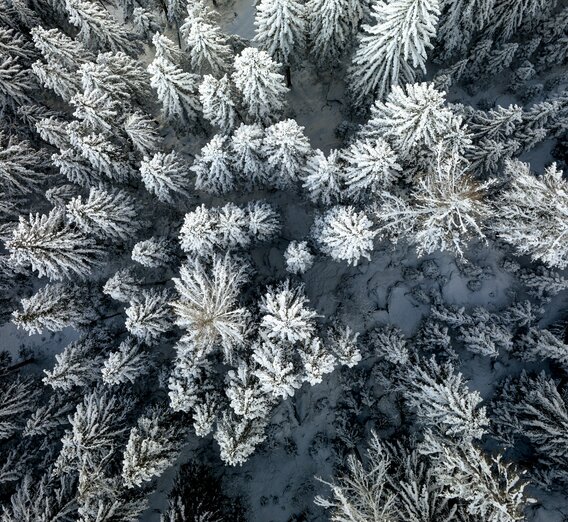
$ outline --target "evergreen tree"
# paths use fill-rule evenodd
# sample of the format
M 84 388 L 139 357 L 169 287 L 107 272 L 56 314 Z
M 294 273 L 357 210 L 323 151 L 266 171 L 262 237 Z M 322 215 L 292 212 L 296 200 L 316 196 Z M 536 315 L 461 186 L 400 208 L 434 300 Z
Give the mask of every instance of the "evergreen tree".
M 415 78 L 415 69 L 419 68 L 425 73 L 426 50 L 432 46 L 431 40 L 434 36 L 440 10 L 438 0 L 390 0 L 386 2 L 381 0 L 373 4 L 371 14 L 376 25 L 363 25 L 358 47 L 353 57 L 350 73 L 350 88 L 353 101 L 357 106 L 364 106 L 368 96 L 373 95 L 381 99 L 386 95 L 391 87 L 403 83 L 412 83 Z
M 0 107 L 4 108 L 7 107 L 20 105 L 30 101 L 29 95 L 30 85 L 32 85 L 32 77 L 29 73 L 19 62 L 18 58 L 8 55 L 0 54 Z M 42 78 L 38 78 L 41 82 Z
M 329 68 L 340 59 L 349 39 L 352 28 L 349 23 L 350 14 L 350 0 L 311 0 L 305 5 L 308 18 L 308 29 L 310 44 L 310 54 L 320 68 Z
M 313 338 L 309 341 L 300 349 L 300 355 L 305 373 L 305 379 L 311 386 L 321 383 L 325 374 L 333 372 L 335 368 L 336 362 L 334 355 L 329 352 L 323 345 L 322 341 L 317 338 Z
M 511 183 L 501 195 L 498 207 L 497 220 L 491 224 L 498 237 L 514 246 L 520 254 L 528 254 L 535 260 L 540 260 L 552 267 L 565 268 L 568 264 L 568 241 L 565 216 L 568 209 L 568 190 L 566 181 L 562 179 L 562 173 L 554 164 L 547 168 L 541 178 L 537 178 L 530 171 L 529 165 L 516 161 L 508 164 L 512 176 Z
M 293 343 L 299 341 L 308 342 L 315 332 L 314 318 L 318 316 L 316 312 L 306 307 L 308 300 L 305 296 L 302 286 L 291 288 L 289 280 L 275 288 L 269 288 L 260 304 L 261 317 L 260 326 L 268 338 Z
M 267 129 L 263 144 L 263 150 L 269 166 L 272 172 L 273 183 L 276 187 L 283 188 L 289 187 L 300 179 L 304 170 L 307 159 L 310 155 L 311 151 L 311 147 L 308 139 L 303 132 L 304 128 L 298 125 L 295 120 L 290 119 L 274 124 Z
M 92 234 L 96 236 L 114 241 L 127 241 L 132 239 L 140 227 L 135 206 L 134 199 L 122 191 L 116 191 L 108 192 L 101 188 L 90 188 L 88 200 L 83 201 L 82 197 L 78 196 L 70 201 L 66 207 L 68 219 L 80 228 L 86 234 Z
M 451 499 L 461 499 L 466 502 L 467 512 L 472 515 L 480 517 L 488 522 L 518 521 L 524 518 L 523 511 L 527 501 L 524 491 L 526 484 L 515 470 L 502 462 L 502 456 L 487 457 L 470 442 L 462 441 L 458 444 L 448 443 L 429 434 L 427 434 L 420 451 L 431 456 L 437 482 L 446 488 L 445 495 Z
M 96 4 L 86 0 L 66 0 L 65 7 L 69 15 L 69 22 L 79 29 L 77 37 L 87 45 L 98 50 L 110 50 L 114 52 L 122 51 L 131 55 L 135 55 L 139 53 L 140 49 L 140 44 L 105 10 Z
M 297 241 L 293 241 L 289 243 L 284 254 L 286 262 L 286 267 L 287 271 L 296 274 L 301 274 L 308 270 L 313 265 L 314 257 L 309 250 L 306 241 L 299 242 Z
M 220 29 L 213 20 L 216 13 L 208 8 L 203 0 L 199 0 L 188 6 L 188 15 L 180 29 L 188 49 L 192 69 L 198 73 L 210 72 L 215 76 L 219 76 L 228 70 L 232 56 L 232 52 L 225 35 L 221 33 Z
M 132 259 L 137 262 L 146 267 L 152 268 L 165 267 L 169 266 L 175 258 L 171 242 L 165 237 L 156 236 L 144 241 L 139 242 L 134 245 L 132 252 Z
M 362 257 L 370 260 L 370 255 L 373 248 L 373 240 L 378 231 L 372 229 L 372 223 L 364 212 L 358 212 L 352 207 L 337 207 L 333 208 L 325 214 L 316 220 L 312 233 L 313 237 L 318 243 L 322 252 L 338 261 L 345 261 L 356 266 Z
M 37 61 L 32 64 L 31 69 L 40 85 L 44 87 L 52 90 L 66 102 L 70 101 L 79 91 L 80 87 L 80 81 L 75 74 L 66 70 L 57 63 L 49 64 L 45 64 L 41 61 Z M 0 95 L 2 92 L 1 79 L 2 75 L 0 73 Z M 25 85 L 29 85 L 27 78 Z M 18 82 L 11 84 L 17 86 Z
M 485 239 L 485 235 L 482 228 L 483 223 L 489 216 L 489 206 L 483 201 L 484 195 L 490 183 L 478 184 L 465 171 L 458 157 L 441 158 L 439 152 L 436 169 L 418 180 L 409 198 L 392 193 L 384 193 L 382 203 L 375 214 L 379 224 L 379 235 L 387 237 L 395 243 L 402 237 L 416 246 L 419 255 L 429 254 L 437 250 L 444 251 L 448 250 L 462 256 L 469 241 L 473 238 Z
M 217 345 L 221 345 L 228 356 L 232 353 L 233 348 L 244 343 L 247 315 L 246 309 L 238 306 L 238 297 L 240 288 L 244 281 L 244 271 L 227 257 L 215 257 L 209 270 L 201 262 L 196 261 L 191 265 L 182 266 L 180 270 L 180 277 L 173 280 L 179 297 L 172 305 L 177 316 L 177 324 L 183 328 L 188 329 L 188 334 L 192 341 L 208 350 L 212 349 Z
M 181 440 L 179 429 L 174 425 L 169 424 L 167 417 L 162 410 L 157 409 L 139 418 L 137 422 L 137 426 L 131 429 L 124 453 L 122 468 L 122 477 L 128 489 L 138 486 L 159 476 L 174 463 L 179 453 Z
M 484 407 L 479 406 L 482 400 L 478 392 L 470 392 L 460 373 L 456 373 L 451 363 L 440 364 L 433 358 L 404 369 L 400 372 L 404 399 L 415 412 L 421 425 L 430 428 L 437 430 L 445 437 L 463 440 L 479 439 L 486 433 L 489 423 Z
M 219 195 L 234 190 L 235 186 L 235 177 L 231 167 L 228 144 L 226 137 L 219 135 L 215 135 L 202 149 L 191 168 L 196 175 L 195 185 L 197 190 L 202 190 L 210 193 Z
M 34 44 L 48 63 L 56 63 L 70 71 L 75 71 L 83 64 L 89 61 L 94 61 L 95 56 L 79 42 L 69 37 L 56 28 L 47 30 L 40 26 L 31 28 L 31 33 Z
M 110 352 L 108 356 L 105 360 L 101 369 L 102 377 L 103 382 L 108 385 L 119 385 L 127 382 L 134 383 L 138 377 L 147 374 L 151 370 L 152 362 L 150 357 L 142 348 L 141 344 L 133 338 L 129 337 L 121 343 L 116 351 Z
M 171 329 L 171 313 L 168 304 L 171 295 L 168 290 L 163 290 L 152 289 L 143 291 L 140 296 L 137 295 L 125 311 L 126 317 L 125 325 L 127 330 L 136 337 L 149 344 L 156 342 L 160 337 L 164 333 Z
M 256 7 L 255 25 L 256 29 L 255 41 L 277 62 L 287 66 L 288 85 L 290 85 L 289 67 L 292 60 L 298 58 L 303 51 L 305 46 L 306 20 L 305 5 L 297 0 L 261 0 Z
M 25 329 L 31 335 L 35 333 L 41 333 L 46 330 L 54 332 L 60 331 L 69 326 L 76 327 L 84 326 L 92 322 L 97 317 L 90 302 L 88 292 L 82 287 L 65 283 L 55 283 L 44 286 L 29 298 L 21 299 L 22 311 L 15 311 L 12 315 L 12 320 L 17 327 Z
M 349 198 L 356 201 L 375 196 L 387 188 L 395 184 L 400 175 L 402 168 L 398 163 L 396 155 L 387 142 L 380 138 L 375 140 L 356 140 L 343 154 L 343 158 L 347 164 L 342 173 L 342 177 L 346 188 L 346 193 Z
M 151 86 L 156 89 L 158 98 L 162 104 L 162 108 L 163 114 L 166 119 L 178 119 L 186 123 L 197 119 L 201 108 L 197 92 L 199 83 L 199 78 L 197 75 L 185 72 L 180 68 L 162 57 L 157 56 L 154 60 L 148 67 L 148 71 L 151 75 Z
M 281 344 L 275 343 L 262 336 L 260 341 L 256 342 L 253 346 L 252 358 L 255 364 L 253 372 L 257 378 L 263 391 L 274 399 L 286 399 L 293 396 L 296 390 L 300 388 L 302 384 L 302 377 L 298 368 L 296 368 L 290 356 L 289 350 Z
M 278 71 L 279 65 L 273 61 L 267 53 L 248 46 L 235 58 L 232 78 L 242 97 L 242 101 L 248 117 L 254 123 L 261 123 L 268 124 L 278 119 L 285 109 L 285 96 L 288 91 L 284 83 L 284 78 Z
M 329 341 L 331 351 L 335 356 L 339 364 L 345 365 L 349 368 L 356 366 L 362 359 L 362 355 L 358 343 L 359 333 L 354 333 L 349 326 L 335 325 L 328 333 L 328 343 Z
M 233 170 L 240 173 L 244 178 L 247 185 L 251 187 L 266 184 L 269 178 L 265 162 L 263 144 L 264 132 L 261 126 L 257 124 L 249 125 L 241 124 L 234 132 L 232 136 L 230 145 Z
M 4 133 L 0 132 L 0 178 L 3 192 L 12 196 L 29 194 L 37 190 L 46 179 L 46 174 L 43 172 L 46 158 L 42 151 L 35 150 L 30 143 L 11 136 L 7 137 Z
M 238 464 L 242 465 L 254 451 L 257 445 L 261 443 L 265 438 L 264 432 L 265 424 L 258 419 L 250 420 L 238 419 L 226 413 L 219 422 L 214 437 L 220 447 L 221 453 L 221 459 L 228 464 L 234 466 Z
M 344 166 L 341 160 L 341 154 L 339 150 L 331 150 L 327 157 L 317 148 L 309 159 L 306 167 L 306 171 L 303 177 L 303 188 L 307 190 L 310 198 L 315 203 L 321 203 L 325 205 L 329 205 L 341 201 L 342 191 L 341 181 L 344 174 Z
M 176 196 L 186 197 L 190 197 L 190 189 L 189 170 L 186 164 L 178 153 L 174 151 L 167 154 L 159 152 L 150 157 L 145 157 L 140 166 L 140 172 L 144 185 L 149 192 L 156 196 L 158 200 L 168 203 L 173 204 Z
M 436 90 L 432 84 L 427 83 L 407 84 L 404 88 L 395 85 L 384 102 L 377 100 L 371 110 L 371 117 L 363 129 L 363 136 L 379 139 L 383 138 L 393 146 L 402 159 L 406 159 L 423 148 L 431 149 L 448 134 L 452 118 L 450 111 L 444 107 L 444 93 Z
M 214 77 L 210 75 L 205 75 L 199 87 L 200 98 L 200 102 L 202 106 L 204 118 L 224 133 L 229 134 L 236 125 L 238 116 L 235 105 L 233 89 L 227 74 L 218 80 Z
M 235 370 L 230 370 L 227 375 L 227 384 L 226 393 L 231 408 L 235 414 L 247 420 L 266 418 L 270 410 L 271 402 L 267 396 L 262 390 L 259 381 L 251 372 L 251 368 L 241 360 Z
M 537 466 L 542 469 L 543 478 L 551 485 L 560 483 L 565 484 L 568 479 L 568 454 L 565 450 L 565 442 L 568 431 L 568 409 L 562 388 L 552 379 L 548 378 L 544 372 L 534 376 L 523 372 L 519 378 L 510 377 L 506 379 L 493 406 L 493 419 L 499 435 L 510 443 L 515 440 L 528 441 L 535 452 L 538 460 Z
M 144 156 L 149 155 L 160 148 L 161 139 L 158 133 L 158 128 L 156 122 L 147 115 L 139 111 L 137 111 L 125 117 L 123 128 L 134 147 Z
M 21 266 L 31 265 L 32 269 L 37 271 L 40 277 L 45 276 L 52 280 L 58 280 L 75 276 L 83 278 L 90 274 L 94 268 L 100 265 L 103 250 L 91 239 L 79 232 L 67 222 L 61 210 L 53 209 L 48 215 L 30 215 L 28 220 L 21 217 L 18 225 L 15 229 L 11 239 L 5 242 L 14 263 Z
M 97 339 L 96 336 L 83 336 L 82 338 L 67 345 L 62 353 L 55 355 L 56 363 L 52 370 L 44 370 L 45 375 L 43 382 L 55 389 L 70 390 L 75 386 L 82 387 L 87 387 L 100 379 L 100 371 L 104 358 L 101 347 L 101 339 Z

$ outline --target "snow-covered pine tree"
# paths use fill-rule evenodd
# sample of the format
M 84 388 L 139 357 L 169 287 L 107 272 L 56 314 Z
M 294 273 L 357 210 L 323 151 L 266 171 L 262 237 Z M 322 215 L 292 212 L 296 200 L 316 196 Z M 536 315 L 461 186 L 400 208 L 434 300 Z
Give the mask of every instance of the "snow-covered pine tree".
M 60 331 L 69 326 L 77 328 L 87 325 L 96 319 L 97 315 L 95 311 L 91 297 L 87 289 L 81 286 L 68 283 L 55 283 L 45 285 L 29 298 L 25 298 L 21 300 L 22 311 L 13 311 L 12 318 L 15 325 L 28 331 L 30 335 L 44 332 L 45 330 L 55 332 Z
M 327 336 L 331 351 L 335 356 L 339 364 L 345 365 L 349 368 L 356 366 L 362 359 L 362 355 L 358 343 L 359 333 L 354 333 L 349 326 L 336 325 L 330 329 Z
M 509 186 L 500 194 L 499 203 L 496 207 L 497 219 L 490 224 L 499 238 L 514 246 L 518 253 L 529 255 L 535 260 L 541 261 L 552 267 L 565 268 L 568 264 L 568 233 L 566 216 L 568 212 L 568 184 L 562 177 L 562 173 L 555 164 L 548 167 L 540 179 L 531 173 L 529 165 L 515 160 L 508 165 L 513 176 Z
M 253 240 L 259 242 L 271 240 L 280 229 L 279 215 L 272 205 L 266 202 L 260 201 L 250 201 L 246 207 L 246 217 L 249 234 Z
M 202 82 L 199 87 L 200 99 L 204 118 L 217 128 L 222 132 L 228 134 L 236 127 L 238 116 L 234 99 L 234 87 L 232 87 L 229 77 L 225 74 L 222 78 L 218 79 L 211 75 L 205 75 Z
M 131 167 L 126 158 L 122 154 L 121 147 L 110 141 L 110 137 L 96 132 L 89 132 L 88 129 L 84 128 L 77 122 L 73 122 L 79 125 L 68 124 L 67 128 L 72 146 L 80 155 L 84 159 L 91 165 L 94 171 L 103 174 L 113 181 L 124 182 L 131 176 Z
M 290 65 L 292 61 L 298 59 L 304 51 L 306 30 L 306 8 L 303 2 L 296 0 L 260 0 L 256 7 L 256 14 L 255 18 L 256 34 L 254 40 L 259 43 L 260 48 L 264 50 L 277 62 L 282 64 L 286 67 L 288 87 L 290 85 Z
M 219 416 L 220 406 L 218 398 L 218 394 L 206 392 L 202 400 L 198 401 L 194 407 L 193 420 L 193 425 L 196 435 L 200 437 L 205 437 L 212 432 Z
M 345 186 L 345 193 L 350 200 L 359 201 L 374 197 L 384 190 L 394 185 L 401 175 L 402 167 L 398 164 L 396 154 L 385 140 L 379 138 L 371 140 L 367 139 L 354 141 L 342 155 L 346 165 L 342 172 L 342 179 Z
M 559 384 L 542 372 L 532 377 L 524 371 L 519 378 L 507 377 L 492 405 L 492 417 L 499 436 L 509 442 L 519 439 L 530 443 L 538 458 L 538 467 L 542 469 L 543 477 L 549 486 L 568 483 L 568 454 L 565 450 L 565 442 L 568 436 L 568 407 L 565 394 Z
M 319 338 L 315 337 L 304 343 L 300 350 L 300 356 L 304 369 L 304 379 L 312 386 L 321 383 L 324 375 L 333 372 L 336 366 L 336 359 L 332 353 L 325 347 Z
M 137 55 L 141 49 L 140 43 L 115 19 L 104 9 L 100 6 L 87 0 L 66 0 L 65 7 L 69 15 L 69 22 L 80 30 L 76 36 L 87 45 L 97 50 L 110 50 L 114 52 L 122 51 L 130 55 Z
M 242 361 L 239 361 L 235 370 L 230 370 L 227 374 L 227 384 L 226 393 L 231 408 L 235 414 L 247 420 L 259 418 L 266 418 L 269 413 L 272 401 L 262 389 L 257 377 L 253 375 L 250 367 Z
M 529 328 L 518 337 L 515 341 L 514 346 L 511 347 L 515 353 L 520 355 L 523 360 L 534 361 L 540 361 L 543 359 L 551 359 L 564 367 L 568 367 L 568 346 L 560 339 L 550 331 L 546 329 L 541 329 L 533 326 Z
M 155 49 L 155 57 L 164 59 L 168 62 L 176 64 L 182 64 L 183 62 L 184 54 L 176 43 L 175 43 L 169 38 L 163 34 L 156 32 L 152 38 L 152 42 Z
M 476 140 L 486 138 L 502 140 L 512 135 L 522 119 L 523 112 L 522 108 L 516 105 L 509 105 L 508 107 L 498 106 L 494 109 L 487 111 L 479 111 L 481 110 L 472 111 L 471 116 L 467 121 L 468 126 Z
M 326 157 L 321 150 L 316 149 L 308 160 L 303 177 L 303 188 L 307 191 L 310 198 L 314 203 L 321 203 L 325 205 L 329 205 L 337 203 L 341 200 L 342 192 L 341 180 L 344 175 L 344 166 L 341 160 L 341 152 L 335 149 L 331 150 Z
M 338 206 L 333 208 L 317 219 L 312 230 L 312 235 L 319 245 L 322 252 L 338 261 L 345 261 L 356 266 L 362 257 L 369 260 L 373 247 L 373 240 L 377 233 L 373 228 L 373 224 L 364 212 L 359 212 L 352 206 L 342 207 Z
M 287 271 L 293 274 L 301 274 L 310 269 L 314 262 L 314 257 L 309 249 L 306 241 L 291 241 L 288 245 L 284 254 Z
M 66 130 L 67 122 L 56 117 L 51 116 L 49 117 L 39 119 L 35 124 L 35 128 L 41 139 L 54 146 L 60 149 L 64 149 L 70 146 L 69 138 Z
M 132 15 L 132 24 L 137 34 L 141 39 L 146 40 L 150 39 L 150 36 L 160 29 L 159 15 L 151 9 L 146 9 L 143 7 L 139 6 L 134 8 Z
M 280 342 L 294 343 L 298 341 L 307 342 L 311 339 L 315 332 L 314 320 L 317 316 L 316 312 L 306 307 L 308 300 L 304 293 L 303 286 L 291 287 L 290 280 L 286 281 L 276 288 L 269 288 L 260 303 L 261 320 L 260 325 L 268 339 L 275 339 Z
M 155 343 L 159 339 L 161 335 L 170 330 L 172 326 L 171 317 L 171 311 L 169 306 L 169 301 L 171 297 L 169 290 L 149 289 L 136 296 L 125 311 L 126 318 L 125 325 L 127 330 L 133 335 L 139 339 L 149 344 Z
M 227 137 L 217 134 L 202 148 L 200 153 L 196 158 L 190 170 L 196 174 L 195 186 L 197 190 L 201 190 L 217 195 L 226 193 L 232 191 L 235 187 L 235 176 L 232 170 Z
M 112 393 L 108 390 L 99 386 L 93 389 L 84 396 L 82 402 L 78 404 L 73 416 L 68 419 L 71 425 L 66 431 L 62 439 L 62 447 L 55 464 L 54 473 L 58 475 L 80 469 L 85 464 L 95 467 L 115 452 L 128 430 L 126 422 L 133 407 L 132 400 L 126 396 Z
M 145 156 L 151 154 L 160 148 L 161 143 L 161 139 L 158 133 L 158 125 L 150 116 L 140 111 L 136 111 L 125 118 L 123 126 L 125 132 L 131 142 L 141 155 Z
M 137 422 L 137 426 L 131 429 L 124 453 L 122 467 L 122 477 L 127 488 L 139 486 L 159 476 L 175 462 L 181 448 L 182 435 L 178 427 L 170 421 L 166 412 L 160 409 L 155 409 L 140 417 Z
M 373 431 L 366 453 L 368 462 L 366 466 L 352 454 L 347 457 L 347 469 L 345 474 L 336 477 L 334 482 L 330 483 L 319 479 L 330 488 L 333 494 L 331 500 L 317 495 L 314 502 L 318 505 L 330 511 L 330 520 L 334 521 L 367 522 L 373 520 L 389 522 L 395 520 L 395 493 L 390 489 L 388 471 L 391 466 L 391 459 L 377 435 Z
M 430 360 L 422 360 L 405 368 L 399 372 L 403 397 L 410 408 L 416 413 L 419 424 L 427 428 L 438 430 L 445 437 L 463 440 L 479 439 L 486 433 L 489 423 L 485 408 L 480 406 L 482 399 L 478 392 L 470 392 L 461 373 L 456 373 L 452 364 L 448 362 L 439 364 L 433 356 Z
M 350 12 L 351 2 L 347 0 L 309 0 L 306 5 L 306 10 L 308 22 L 309 48 L 310 54 L 319 68 L 331 68 L 339 61 L 353 31 L 353 27 L 350 23 L 353 13 Z M 357 27 L 357 21 L 354 26 Z
M 419 255 L 429 254 L 435 251 L 450 251 L 463 257 L 465 247 L 473 238 L 484 239 L 483 223 L 490 214 L 490 206 L 483 201 L 486 190 L 491 183 L 478 184 L 465 170 L 462 161 L 456 156 L 443 158 L 439 149 L 434 171 L 418 179 L 410 197 L 405 197 L 392 193 L 383 193 L 383 202 L 377 208 L 375 215 L 379 225 L 378 233 L 396 243 L 402 237 L 416 246 Z
M 457 445 L 427 433 L 420 449 L 422 453 L 431 456 L 437 483 L 445 488 L 445 496 L 450 499 L 460 499 L 466 503 L 466 510 L 471 515 L 479 517 L 488 522 L 506 522 L 523 520 L 525 507 L 528 500 L 524 492 L 526 483 L 513 467 L 502 462 L 502 455 L 488 457 L 470 441 L 461 441 Z
M 130 302 L 140 290 L 144 279 L 138 276 L 132 266 L 119 270 L 111 277 L 106 282 L 103 287 L 103 293 L 120 302 Z
M 371 116 L 367 124 L 362 128 L 362 136 L 367 137 L 386 140 L 393 146 L 401 159 L 407 159 L 424 148 L 431 149 L 447 135 L 453 118 L 452 114 L 445 106 L 445 93 L 435 89 L 433 83 L 422 83 L 408 84 L 404 87 L 394 86 L 384 102 L 378 99 L 371 109 Z
M 64 348 L 63 352 L 55 355 L 56 363 L 52 370 L 44 370 L 45 376 L 43 379 L 44 384 L 49 385 L 56 390 L 60 389 L 68 391 L 75 387 L 86 387 L 91 385 L 100 379 L 100 370 L 102 366 L 104 358 L 104 343 L 109 340 L 101 336 L 91 334 L 83 336 L 78 340 L 71 343 Z
M 263 128 L 258 124 L 247 125 L 243 123 L 232 133 L 230 145 L 233 170 L 241 175 L 244 179 L 247 188 L 265 185 L 269 179 L 269 173 L 266 167 L 266 159 L 264 156 L 263 144 L 264 132 Z
M 57 63 L 50 63 L 46 64 L 40 61 L 37 61 L 32 64 L 31 69 L 40 85 L 53 91 L 66 102 L 70 101 L 72 97 L 78 93 L 80 89 L 80 80 L 75 73 L 68 71 Z M 9 95 L 13 96 L 10 91 L 6 91 L 3 87 L 1 81 L 3 74 L 0 74 L 0 95 L 4 91 L 4 96 Z M 26 76 L 22 74 L 22 92 L 29 83 Z M 7 64 L 5 61 L 0 63 L 0 72 Z M 19 86 L 17 82 L 11 82 L 15 89 Z M 15 73 L 12 67 L 10 72 Z M 19 94 L 20 97 L 24 94 Z
M 117 350 L 110 352 L 104 361 L 101 370 L 103 382 L 107 385 L 118 385 L 129 382 L 134 383 L 137 378 L 148 373 L 152 367 L 152 360 L 149 354 L 143 350 L 141 343 L 132 337 L 129 337 L 120 343 Z
M 516 2 L 513 0 L 497 0 L 493 9 L 490 22 L 488 25 L 487 32 L 492 33 L 501 41 L 508 41 L 515 34 L 522 24 L 526 24 L 532 21 L 541 19 L 555 7 L 557 0 L 545 1 L 547 0 L 528 0 L 521 2 Z
M 300 369 L 296 367 L 290 354 L 290 348 L 285 345 L 273 342 L 265 336 L 261 336 L 260 340 L 253 344 L 253 348 L 252 359 L 255 364 L 253 373 L 257 378 L 260 384 L 262 391 L 270 396 L 274 399 L 286 399 L 293 396 L 296 390 L 300 388 L 302 384 L 302 377 Z
M 16 107 L 21 104 L 30 102 L 30 87 L 33 86 L 33 77 L 28 70 L 22 65 L 17 57 L 3 54 L 0 54 L 0 105 L 2 108 L 9 107 Z M 36 74 L 40 82 L 48 83 L 49 79 L 40 76 Z
M 95 241 L 75 229 L 66 219 L 62 211 L 54 208 L 48 215 L 30 214 L 28 221 L 22 216 L 10 239 L 6 241 L 6 245 L 10 252 L 12 261 L 19 266 L 30 266 L 37 271 L 40 277 L 45 276 L 52 280 L 59 280 L 76 276 L 84 278 L 90 274 L 94 268 L 100 265 L 103 252 L 102 248 L 96 245 Z
M 151 268 L 168 267 L 175 259 L 174 251 L 172 243 L 167 237 L 161 236 L 156 236 L 147 240 L 141 241 L 134 245 L 131 256 L 133 260 L 139 263 L 143 266 Z
M 191 265 L 185 265 L 180 268 L 180 277 L 173 279 L 179 298 L 171 304 L 177 316 L 177 324 L 183 328 L 188 329 L 188 334 L 193 342 L 208 351 L 221 344 L 229 360 L 235 346 L 241 345 L 244 341 L 248 313 L 246 309 L 237 305 L 240 288 L 245 280 L 244 270 L 229 258 L 230 257 L 214 257 L 210 269 L 197 260 Z
M 163 115 L 167 119 L 181 120 L 182 122 L 187 123 L 197 119 L 201 109 L 198 96 L 199 76 L 195 74 L 188 73 L 184 71 L 176 65 L 163 57 L 156 56 L 152 63 L 148 64 L 148 71 L 151 75 L 151 85 L 157 92 L 158 98 L 162 104 Z
M 375 25 L 364 24 L 357 48 L 352 61 L 349 86 L 353 103 L 359 107 L 366 105 L 369 96 L 375 96 L 380 100 L 387 94 L 391 87 L 404 83 L 412 83 L 415 78 L 415 68 L 425 72 L 426 50 L 432 46 L 431 40 L 435 35 L 436 26 L 440 12 L 438 0 L 389 0 L 388 2 L 380 0 L 374 3 L 371 8 L 371 15 Z
M 0 132 L 0 180 L 2 184 L 2 190 L 7 196 L 26 195 L 31 193 L 40 188 L 41 184 L 45 181 L 47 177 L 43 170 L 46 159 L 44 153 L 40 150 L 36 150 L 30 142 L 18 139 L 16 136 L 7 136 L 2 132 Z
M 517 43 L 509 43 L 503 45 L 499 48 L 491 51 L 488 57 L 485 72 L 485 76 L 494 77 L 510 66 L 520 45 Z
M 161 152 L 155 153 L 151 158 L 145 157 L 140 165 L 140 172 L 144 185 L 149 192 L 157 197 L 159 201 L 174 204 L 176 196 L 186 198 L 190 196 L 190 186 L 189 169 L 185 160 L 175 151 L 166 154 Z
M 242 96 L 242 101 L 248 117 L 252 123 L 259 123 L 268 124 L 279 119 L 285 108 L 285 97 L 288 91 L 284 81 L 284 77 L 279 71 L 279 64 L 275 63 L 266 52 L 248 46 L 235 58 L 232 78 L 238 90 Z
M 305 169 L 306 162 L 311 153 L 311 147 L 308 139 L 303 133 L 304 127 L 299 126 L 295 120 L 289 119 L 277 123 L 267 128 L 263 144 L 263 150 L 272 174 L 272 183 L 277 187 L 284 189 L 292 186 L 296 182 L 300 180 Z
M 91 187 L 88 199 L 84 200 L 79 196 L 71 200 L 66 207 L 68 219 L 86 234 L 92 234 L 98 237 L 112 241 L 118 241 L 125 242 L 131 240 L 136 234 L 140 227 L 134 199 L 125 192 L 121 191 L 107 191 L 101 188 Z
M 76 512 L 76 490 L 75 486 L 76 480 L 70 476 L 58 478 L 53 476 L 50 468 L 37 479 L 33 478 L 31 474 L 26 474 L 19 484 L 9 502 L 3 508 L 3 516 L 8 520 L 41 520 L 42 518 L 55 519 L 68 517 Z
M 377 357 L 397 366 L 403 367 L 409 363 L 410 354 L 408 342 L 403 333 L 400 329 L 391 325 L 387 325 L 374 329 L 369 335 L 368 342 L 374 353 Z
M 197 0 L 187 6 L 188 15 L 179 29 L 189 51 L 189 57 L 192 69 L 199 74 L 210 72 L 215 76 L 220 76 L 230 68 L 230 63 L 233 57 L 231 48 L 228 44 L 226 36 L 222 34 L 214 19 L 217 14 L 207 6 L 204 0 Z
M 247 420 L 236 417 L 225 412 L 218 423 L 214 437 L 220 447 L 221 453 L 221 459 L 228 464 L 233 466 L 237 465 L 242 465 L 254 451 L 255 449 L 266 437 L 264 433 L 266 424 L 264 420 L 257 419 Z
M 71 38 L 58 29 L 54 28 L 47 30 L 39 26 L 31 28 L 31 34 L 35 47 L 40 51 L 44 58 L 49 63 L 57 63 L 61 66 L 71 71 L 77 70 L 79 66 L 88 61 L 94 61 L 95 56 L 78 41 Z

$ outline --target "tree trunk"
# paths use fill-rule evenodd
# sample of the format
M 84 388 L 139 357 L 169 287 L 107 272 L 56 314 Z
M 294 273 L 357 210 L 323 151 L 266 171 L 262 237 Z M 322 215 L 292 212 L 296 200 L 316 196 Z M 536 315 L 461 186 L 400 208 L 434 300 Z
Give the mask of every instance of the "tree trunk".
M 291 70 L 290 65 L 286 65 L 285 70 L 286 84 L 288 88 L 291 88 L 292 87 L 291 76 Z

